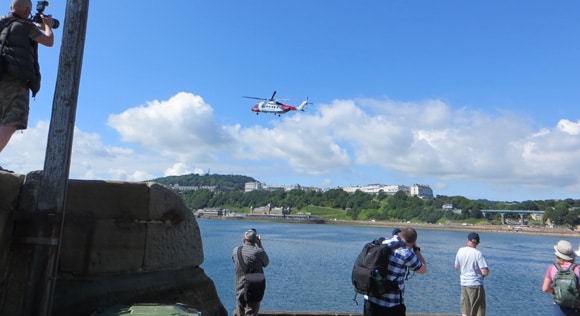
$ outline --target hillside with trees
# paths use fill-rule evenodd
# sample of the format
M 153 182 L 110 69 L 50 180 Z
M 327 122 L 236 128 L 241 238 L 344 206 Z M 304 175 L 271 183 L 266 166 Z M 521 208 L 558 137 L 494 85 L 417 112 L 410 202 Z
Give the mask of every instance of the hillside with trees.
M 238 175 L 222 175 L 212 174 L 214 175 L 206 174 L 203 175 L 193 174 L 177 176 L 171 176 L 149 180 L 155 182 L 168 186 L 173 186 L 177 184 L 180 186 L 208 186 L 224 188 L 240 191 L 244 191 L 244 186 L 246 182 L 255 182 L 256 180 L 250 177 Z
M 243 192 L 245 182 L 257 181 L 250 177 L 235 175 L 183 175 L 151 180 L 169 186 L 177 184 L 181 186 L 210 186 L 231 187 L 231 191 L 203 189 L 182 191 L 178 191 L 188 207 L 193 210 L 208 208 L 219 208 L 235 210 L 240 213 L 247 213 L 251 207 L 265 206 L 269 203 L 274 206 L 288 208 L 294 213 L 310 213 L 319 217 L 352 220 L 363 220 L 406 221 L 429 223 L 443 223 L 449 221 L 472 223 L 486 221 L 499 224 L 501 215 L 490 213 L 484 218 L 481 210 L 489 209 L 506 210 L 537 210 L 545 212 L 544 223 L 536 222 L 531 224 L 542 225 L 548 220 L 554 225 L 574 227 L 580 223 L 580 200 L 573 199 L 517 202 L 504 202 L 481 200 L 471 200 L 461 196 L 437 196 L 431 199 L 424 199 L 408 196 L 401 191 L 393 195 L 388 195 L 382 192 L 374 195 L 359 191 L 348 193 L 339 188 L 325 190 L 293 190 L 259 191 Z M 506 215 L 506 220 L 519 221 L 519 215 Z M 444 210 L 444 204 L 453 208 Z

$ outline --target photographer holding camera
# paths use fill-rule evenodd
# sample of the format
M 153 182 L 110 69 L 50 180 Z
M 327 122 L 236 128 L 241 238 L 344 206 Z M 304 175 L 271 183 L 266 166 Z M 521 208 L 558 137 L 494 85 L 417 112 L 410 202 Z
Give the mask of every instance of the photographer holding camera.
M 31 21 L 27 18 L 31 15 L 32 7 L 32 0 L 12 0 L 10 13 L 0 18 L 0 45 L 1 49 L 0 70 L 0 152 L 3 150 L 16 130 L 27 129 L 29 109 L 29 89 L 34 97 L 40 89 L 41 78 L 38 60 L 38 43 L 50 47 L 54 45 L 53 24 L 52 16 L 40 14 L 41 20 Z M 0 166 L 0 171 L 11 172 L 10 170 L 5 169 Z M 42 4 L 49 4 L 44 0 Z
M 364 305 L 363 316 L 380 316 L 384 315 L 395 316 L 406 316 L 406 306 L 404 302 L 405 279 L 408 271 L 413 271 L 418 274 L 425 274 L 427 271 L 427 265 L 425 260 L 421 253 L 421 248 L 417 246 L 417 241 L 418 235 L 415 229 L 411 227 L 406 227 L 399 231 L 395 228 L 392 238 L 381 242 L 394 250 L 389 259 L 388 267 L 389 273 L 386 277 L 389 281 L 395 281 L 398 285 L 398 290 L 388 290 L 380 297 L 364 296 L 365 300 Z
M 233 251 L 232 258 L 235 270 L 236 316 L 254 316 L 258 315 L 266 284 L 263 269 L 269 265 L 270 259 L 262 245 L 262 239 L 255 229 L 250 229 L 244 233 L 242 240 L 243 246 L 235 247 Z

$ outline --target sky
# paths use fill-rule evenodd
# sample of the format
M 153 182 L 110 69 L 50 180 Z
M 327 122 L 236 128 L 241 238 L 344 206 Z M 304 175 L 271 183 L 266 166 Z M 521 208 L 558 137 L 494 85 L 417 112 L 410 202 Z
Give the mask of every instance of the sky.
M 580 199 L 580 25 L 578 1 L 447 1 L 311 1 L 230 1 L 218 0 L 128 1 L 90 0 L 69 178 L 128 181 L 142 181 L 166 176 L 199 173 L 246 175 L 268 185 L 299 185 L 329 188 L 372 184 L 429 185 L 435 194 L 499 201 L 518 201 L 573 198 Z M 43 168 L 65 20 L 66 0 L 52 1 L 45 11 L 61 21 L 61 26 L 55 30 L 55 47 L 39 47 L 43 89 L 31 100 L 28 130 L 17 132 L 0 156 L 0 165 L 23 174 Z M 249 111 L 256 101 L 241 96 L 270 97 L 274 91 L 289 104 L 297 105 L 307 96 L 312 103 L 304 112 L 294 111 L 279 117 Z M 11 1 L 2 0 L 8 13 Z

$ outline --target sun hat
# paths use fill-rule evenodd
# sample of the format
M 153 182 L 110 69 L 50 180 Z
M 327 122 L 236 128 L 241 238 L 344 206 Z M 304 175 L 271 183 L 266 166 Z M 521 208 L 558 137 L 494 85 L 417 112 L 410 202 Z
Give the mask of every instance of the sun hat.
M 399 228 L 395 228 L 394 230 L 393 228 L 392 235 L 395 235 L 401 232 L 402 230 Z
M 574 251 L 570 242 L 564 240 L 560 240 L 554 247 L 555 253 L 556 256 L 562 259 L 567 260 L 574 260 L 576 254 Z
M 479 244 L 480 242 L 480 238 L 478 233 L 472 232 L 470 234 L 469 232 L 467 239 L 474 243 Z
M 256 239 L 257 233 L 255 229 L 250 229 L 244 233 L 244 239 L 249 240 L 247 241 L 254 242 Z

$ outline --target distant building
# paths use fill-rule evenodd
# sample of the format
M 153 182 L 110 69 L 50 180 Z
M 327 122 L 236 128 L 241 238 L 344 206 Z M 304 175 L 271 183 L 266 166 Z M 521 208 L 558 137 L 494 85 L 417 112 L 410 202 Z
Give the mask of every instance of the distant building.
M 377 194 L 382 191 L 386 194 L 393 195 L 400 191 L 404 191 L 407 195 L 409 192 L 409 187 L 402 185 L 391 185 L 373 184 L 363 186 L 357 186 L 343 187 L 342 190 L 349 193 L 353 193 L 359 190 L 362 192 L 370 194 Z
M 263 185 L 262 186 L 262 190 L 269 191 L 285 190 L 284 189 L 284 187 L 280 186 Z
M 431 189 L 428 185 L 420 185 L 416 184 L 410 187 L 403 185 L 391 185 L 372 184 L 364 186 L 353 186 L 341 188 L 345 191 L 349 193 L 353 193 L 359 190 L 365 193 L 372 194 L 378 194 L 382 191 L 384 193 L 388 195 L 393 195 L 400 191 L 401 191 L 410 196 L 417 196 L 423 198 L 433 198 L 433 193 Z
M 169 188 L 170 188 L 177 191 L 193 191 L 200 190 L 204 189 L 213 192 L 225 192 L 232 191 L 232 188 L 228 187 L 216 186 L 182 186 L 178 184 L 174 184 L 169 186 Z
M 245 183 L 244 192 L 249 192 L 257 190 L 259 191 L 262 190 L 262 184 L 259 182 L 247 182 Z
M 387 185 L 382 187 L 382 191 L 387 194 L 389 195 L 393 195 L 400 191 L 404 192 L 405 194 L 409 195 L 410 189 L 408 186 L 400 185 Z
M 420 184 L 414 184 L 413 186 L 397 185 L 370 184 L 363 186 L 351 186 L 339 188 L 348 193 L 354 193 L 358 190 L 368 194 L 378 194 L 382 192 L 388 195 L 393 195 L 400 191 L 404 192 L 407 196 L 416 196 L 422 198 L 433 198 L 433 191 L 428 185 Z M 245 185 L 245 192 L 248 192 L 256 190 L 261 190 L 274 191 L 279 190 L 290 191 L 295 189 L 302 190 L 313 190 L 322 191 L 319 188 L 303 187 L 299 185 L 281 186 L 271 186 L 263 184 L 259 182 L 247 182 Z
M 281 216 L 290 214 L 290 209 L 285 209 L 281 207 L 273 207 L 269 202 L 266 206 L 262 207 L 250 208 L 250 212 L 249 215 L 276 215 Z
M 423 184 L 415 184 L 411 186 L 409 195 L 412 196 L 416 196 L 422 198 L 433 198 L 433 192 L 431 188 L 427 185 Z
M 442 209 L 446 211 L 451 210 L 455 209 L 454 208 L 453 204 L 449 203 L 448 204 L 444 204 L 442 205 Z
M 178 191 L 194 191 L 199 189 L 199 186 L 181 186 L 178 184 L 173 184 L 173 185 L 169 187 L 171 188 Z

